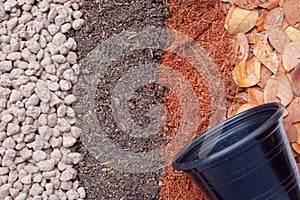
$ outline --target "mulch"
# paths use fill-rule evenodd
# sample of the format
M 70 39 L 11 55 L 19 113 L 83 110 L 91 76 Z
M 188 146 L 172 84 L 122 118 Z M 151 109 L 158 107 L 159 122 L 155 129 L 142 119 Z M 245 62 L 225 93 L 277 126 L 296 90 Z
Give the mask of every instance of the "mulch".
M 84 59 L 98 44 L 123 31 L 137 32 L 150 26 L 160 27 L 178 31 L 188 36 L 202 46 L 217 66 L 222 78 L 225 90 L 228 116 L 244 101 L 236 96 L 240 91 L 232 79 L 231 73 L 235 64 L 234 50 L 232 44 L 232 39 L 223 27 L 228 8 L 225 3 L 218 0 L 169 0 L 165 2 L 161 0 L 139 0 L 135 1 L 123 0 L 108 1 L 104 0 L 96 1 L 84 1 L 82 8 L 86 22 L 80 31 L 71 32 L 70 36 L 74 37 L 78 44 L 79 61 L 83 63 Z M 200 111 L 199 120 L 199 125 L 196 136 L 207 130 L 212 109 L 210 92 L 203 78 L 189 62 L 180 56 L 168 51 L 162 46 L 157 50 L 147 49 L 130 52 L 108 64 L 97 81 L 97 91 L 95 98 L 97 105 L 97 113 L 99 120 L 99 126 L 104 127 L 103 132 L 117 147 L 133 152 L 148 152 L 154 149 L 165 149 L 175 136 L 180 126 L 181 109 L 176 94 L 166 87 L 156 84 L 149 84 L 137 89 L 130 99 L 129 106 L 130 116 L 138 126 L 145 127 L 150 123 L 150 118 L 147 114 L 150 108 L 149 104 L 157 104 L 162 105 L 167 113 L 166 121 L 161 131 L 153 136 L 146 139 L 136 138 L 119 129 L 114 121 L 110 97 L 113 89 L 124 73 L 142 64 L 160 64 L 176 70 L 189 82 L 195 93 Z M 77 166 L 79 182 L 86 188 L 87 199 L 184 199 L 193 200 L 206 198 L 188 177 L 181 172 L 173 170 L 167 163 L 166 167 L 153 172 L 141 173 L 126 173 L 111 168 L 93 157 L 80 141 L 75 148 L 84 155 L 84 160 Z M 82 64 L 82 71 L 86 66 Z M 75 110 L 81 108 L 77 106 Z

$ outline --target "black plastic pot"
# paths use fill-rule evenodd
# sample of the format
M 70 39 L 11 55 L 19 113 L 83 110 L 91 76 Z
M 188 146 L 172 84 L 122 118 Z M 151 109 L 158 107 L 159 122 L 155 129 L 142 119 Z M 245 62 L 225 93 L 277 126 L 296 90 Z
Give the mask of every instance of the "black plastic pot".
M 284 200 L 300 200 L 300 189 L 299 174 L 297 166 L 292 154 L 282 123 L 283 105 L 276 103 L 269 103 L 253 108 L 228 119 L 204 133 L 184 147 L 175 157 L 172 164 L 174 169 L 183 171 L 193 178 L 209 199 L 242 200 L 254 199 L 259 200 L 275 199 Z

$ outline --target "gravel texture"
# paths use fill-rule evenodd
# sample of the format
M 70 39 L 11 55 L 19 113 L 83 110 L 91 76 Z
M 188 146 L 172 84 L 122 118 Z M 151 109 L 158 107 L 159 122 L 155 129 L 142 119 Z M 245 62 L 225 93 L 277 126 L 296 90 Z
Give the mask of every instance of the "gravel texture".
M 19 200 L 28 199 L 82 199 L 86 197 L 85 189 L 79 185 L 77 178 L 77 172 L 73 167 L 83 159 L 81 154 L 71 151 L 71 147 L 75 144 L 80 134 L 81 130 L 75 126 L 75 113 L 71 105 L 77 98 L 70 92 L 73 85 L 77 80 L 80 68 L 77 62 L 76 43 L 74 39 L 65 34 L 71 30 L 79 30 L 85 21 L 81 18 L 82 14 L 79 10 L 81 4 L 80 0 L 0 0 L 0 127 L 0 199 L 8 200 L 13 199 Z

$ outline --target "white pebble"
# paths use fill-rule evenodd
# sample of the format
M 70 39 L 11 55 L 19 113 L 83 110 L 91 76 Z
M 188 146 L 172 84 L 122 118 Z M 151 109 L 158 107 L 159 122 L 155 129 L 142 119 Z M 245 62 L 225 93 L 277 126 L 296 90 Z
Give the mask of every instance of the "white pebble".
M 5 139 L 2 143 L 2 147 L 6 149 L 14 149 L 16 145 L 16 144 L 15 140 L 11 137 L 9 137 Z
M 7 126 L 7 136 L 11 136 L 16 134 L 20 132 L 20 128 L 18 124 L 13 123 L 9 123 Z
M 41 171 L 52 171 L 54 169 L 55 161 L 54 159 L 50 159 L 50 160 L 41 161 L 37 163 L 37 165 Z
M 61 25 L 61 32 L 63 33 L 67 33 L 72 27 L 73 26 L 69 23 L 64 23 L 66 24 Z
M 74 20 L 72 24 L 72 28 L 75 30 L 79 30 L 82 26 L 84 22 L 84 20 L 82 19 L 78 19 Z
M 41 150 L 36 150 L 38 151 L 33 152 L 32 158 L 37 162 L 39 162 L 45 160 L 47 157 L 47 153 L 45 153 L 45 152 Z
M 72 86 L 71 82 L 66 80 L 60 80 L 59 83 L 61 90 L 66 91 L 70 90 Z
M 29 191 L 29 194 L 33 196 L 36 196 L 42 194 L 42 193 L 44 190 L 42 186 L 38 183 L 34 183 L 31 187 Z
M 11 70 L 13 66 L 12 67 L 12 62 L 10 61 L 1 61 L 0 64 L 1 68 L 0 66 L 0 71 L 5 72 L 7 72 Z
M 50 58 L 56 63 L 60 63 L 58 64 L 65 63 L 66 62 L 66 58 L 62 55 L 54 55 Z
M 63 146 L 66 148 L 72 147 L 76 142 L 76 138 L 71 135 L 64 135 L 63 138 Z
M 34 40 L 31 40 L 26 42 L 26 46 L 31 52 L 36 54 L 40 50 L 40 46 L 38 42 Z
M 51 35 L 54 35 L 59 31 L 60 27 L 60 26 L 55 24 L 52 24 L 48 26 L 48 30 Z

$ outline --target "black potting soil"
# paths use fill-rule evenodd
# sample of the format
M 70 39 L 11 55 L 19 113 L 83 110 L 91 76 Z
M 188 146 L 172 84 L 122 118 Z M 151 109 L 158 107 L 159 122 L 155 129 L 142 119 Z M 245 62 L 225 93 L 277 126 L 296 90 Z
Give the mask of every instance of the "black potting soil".
M 88 0 L 83 3 L 82 10 L 84 14 L 85 23 L 80 31 L 70 32 L 70 36 L 74 37 L 77 42 L 78 46 L 79 61 L 81 62 L 81 71 L 85 70 L 84 58 L 100 43 L 111 37 L 124 31 L 137 32 L 150 26 L 160 27 L 164 27 L 164 21 L 168 16 L 168 5 L 161 0 L 137 0 L 133 1 L 127 0 Z M 94 67 L 103 67 L 102 73 L 97 76 L 97 80 L 90 80 L 96 82 L 97 88 L 95 95 L 95 110 L 100 124 L 89 124 L 93 127 L 101 126 L 102 132 L 112 143 L 125 151 L 138 153 L 139 152 L 148 152 L 152 150 L 159 149 L 165 144 L 167 132 L 160 131 L 147 137 L 134 137 L 127 132 L 118 128 L 113 115 L 112 94 L 121 77 L 129 71 L 134 69 L 141 65 L 154 64 L 158 66 L 161 60 L 163 46 L 156 49 L 146 49 L 129 52 L 111 62 L 105 66 L 99 66 L 97 62 Z M 105 163 L 100 162 L 80 140 L 75 148 L 84 155 L 84 160 L 77 166 L 79 182 L 86 188 L 87 199 L 151 199 L 158 199 L 159 185 L 159 181 L 165 174 L 163 167 L 153 172 L 137 173 L 132 173 L 114 169 Z M 130 115 L 128 117 L 132 119 L 134 123 L 143 128 L 147 127 L 152 119 L 149 113 L 154 105 L 163 105 L 164 101 L 164 97 L 169 93 L 168 89 L 156 83 L 150 83 L 136 89 L 129 99 L 127 106 Z M 74 108 L 77 113 L 81 113 L 81 105 L 77 104 Z M 88 87 L 80 86 L 86 92 L 90 91 Z M 79 96 L 82 91 L 75 91 Z

